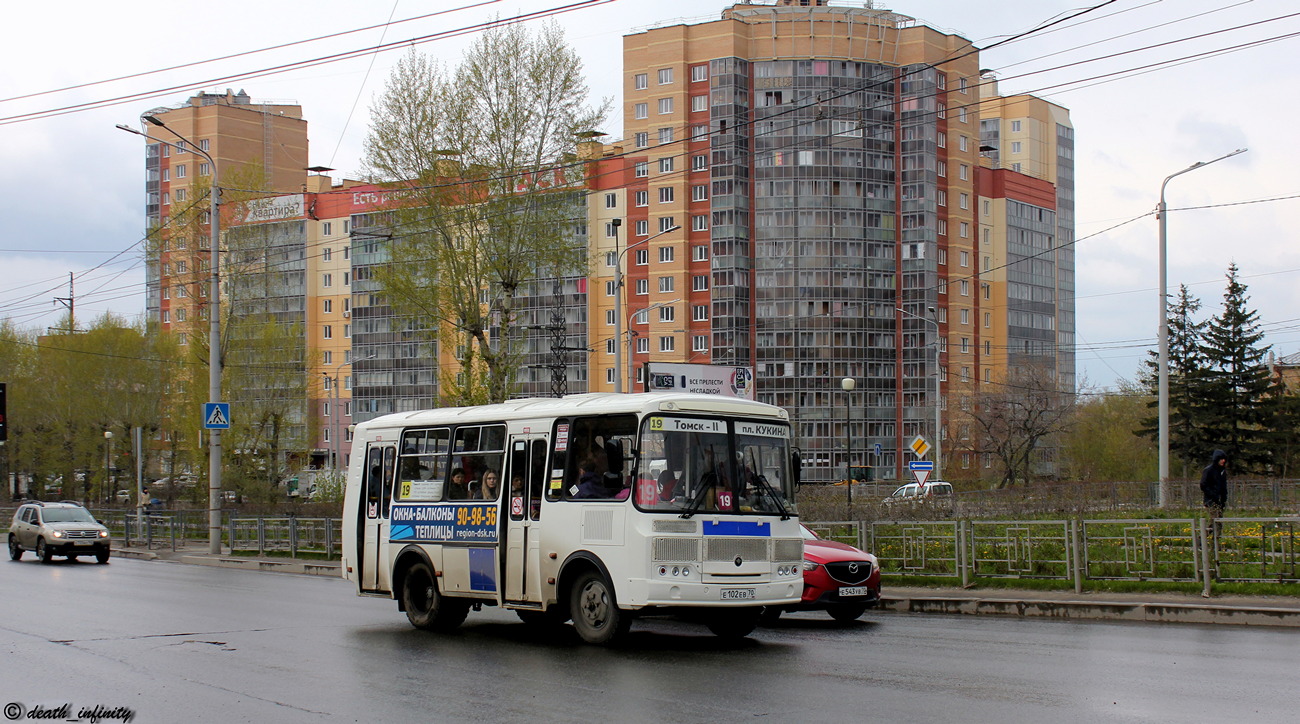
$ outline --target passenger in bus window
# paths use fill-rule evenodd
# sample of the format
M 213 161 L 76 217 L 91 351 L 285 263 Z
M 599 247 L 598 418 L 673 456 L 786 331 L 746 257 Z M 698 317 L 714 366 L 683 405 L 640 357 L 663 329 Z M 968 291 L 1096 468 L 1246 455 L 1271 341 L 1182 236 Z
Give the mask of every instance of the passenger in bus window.
M 523 497 L 524 483 L 522 476 L 517 475 L 513 477 L 511 484 L 511 497 Z
M 491 469 L 487 469 L 483 474 L 481 496 L 485 500 L 496 500 L 499 493 L 499 480 L 497 472 Z
M 468 488 L 465 479 L 465 471 L 459 467 L 451 469 L 451 481 L 447 493 L 446 499 L 451 500 L 465 500 L 468 496 Z

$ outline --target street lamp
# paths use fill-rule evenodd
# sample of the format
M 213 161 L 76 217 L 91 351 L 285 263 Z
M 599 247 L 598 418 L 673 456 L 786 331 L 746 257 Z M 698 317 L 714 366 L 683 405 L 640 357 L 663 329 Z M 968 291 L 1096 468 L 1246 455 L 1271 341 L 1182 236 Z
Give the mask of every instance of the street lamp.
M 106 495 L 106 502 L 110 501 L 115 499 L 116 492 L 112 483 L 111 474 L 112 446 L 113 432 L 109 430 L 105 430 L 102 436 L 106 439 L 105 456 L 105 487 L 108 489 Z
M 1158 505 L 1163 508 L 1168 503 L 1167 486 L 1169 471 L 1170 427 L 1169 418 L 1169 335 L 1167 311 L 1168 296 L 1167 285 L 1167 229 L 1165 189 L 1170 180 L 1178 176 L 1245 152 L 1246 148 L 1241 148 L 1207 162 L 1198 162 L 1165 178 L 1161 185 L 1159 201 L 1157 211 L 1159 239 L 1159 273 L 1158 392 L 1158 422 L 1159 438 L 1158 469 L 1159 478 L 1158 489 Z
M 642 324 L 649 324 L 649 312 L 680 302 L 681 298 L 668 301 L 656 303 L 645 308 L 631 312 L 628 317 L 627 343 L 628 376 L 627 383 L 629 393 L 634 390 L 635 379 L 633 374 L 634 360 L 633 341 L 637 333 L 632 329 L 633 321 L 637 316 L 641 314 Z M 621 339 L 616 345 L 622 343 Z
M 333 389 L 333 403 L 332 424 L 333 430 L 332 473 L 337 475 L 341 454 L 342 440 L 340 436 L 339 420 L 342 416 L 339 394 L 341 368 L 348 365 L 352 364 L 353 360 L 348 360 L 335 366 L 335 373 L 332 379 L 328 374 L 322 373 L 326 380 L 329 380 Z M 373 353 L 364 359 L 368 360 L 373 359 L 377 356 Z
M 846 468 L 846 519 L 851 519 L 852 495 L 853 482 L 851 460 L 851 393 L 856 387 L 855 379 L 847 377 L 842 379 L 840 385 L 845 394 L 845 409 L 846 413 L 845 420 L 846 424 L 845 428 L 846 450 L 845 462 Z
M 624 254 L 634 247 L 647 243 L 660 236 L 681 229 L 680 225 L 675 225 L 634 243 L 631 243 L 618 252 L 617 228 L 621 225 L 621 219 L 615 219 L 611 222 L 615 228 L 615 247 L 616 251 L 615 266 L 615 302 L 616 308 L 615 321 L 616 325 L 615 340 L 615 393 L 623 393 L 621 366 L 621 354 L 620 350 L 623 334 L 622 323 L 623 313 L 623 287 L 622 262 Z M 632 363 L 629 357 L 629 368 Z M 629 375 L 629 389 L 630 387 L 630 373 Z
M 935 367 L 934 372 L 935 384 L 933 404 L 934 408 L 934 443 L 935 451 L 933 476 L 935 480 L 942 480 L 940 473 L 940 468 L 942 464 L 941 398 L 940 349 L 940 328 L 937 320 L 921 316 L 908 311 L 900 307 L 896 307 L 896 311 L 934 326 L 936 334 L 934 346 L 935 360 Z M 936 307 L 930 306 L 926 309 L 933 315 L 937 315 Z
M 209 297 L 209 403 L 221 402 L 221 380 L 222 364 L 220 352 L 220 296 L 219 217 L 220 188 L 218 182 L 218 166 L 214 159 L 202 148 L 166 125 L 162 120 L 147 114 L 143 119 L 151 124 L 168 130 L 188 146 L 183 146 L 160 139 L 122 124 L 116 126 L 120 129 L 183 150 L 191 150 L 207 160 L 211 169 L 210 198 L 210 263 L 211 271 Z M 221 553 L 221 494 L 222 474 L 221 429 L 209 429 L 209 448 L 210 464 L 209 487 L 209 553 L 216 554 Z

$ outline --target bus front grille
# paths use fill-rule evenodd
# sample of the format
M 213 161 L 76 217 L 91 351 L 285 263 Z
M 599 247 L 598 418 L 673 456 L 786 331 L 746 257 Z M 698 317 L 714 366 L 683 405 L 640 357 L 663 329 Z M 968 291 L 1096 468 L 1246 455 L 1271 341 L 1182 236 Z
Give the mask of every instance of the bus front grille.
M 654 563 L 673 562 L 695 562 L 700 560 L 699 547 L 699 540 L 692 538 L 654 538 L 653 543 L 653 559 Z
M 760 561 L 769 559 L 768 539 L 744 538 L 729 538 L 715 537 L 706 539 L 705 561 L 730 561 L 739 557 L 746 561 Z

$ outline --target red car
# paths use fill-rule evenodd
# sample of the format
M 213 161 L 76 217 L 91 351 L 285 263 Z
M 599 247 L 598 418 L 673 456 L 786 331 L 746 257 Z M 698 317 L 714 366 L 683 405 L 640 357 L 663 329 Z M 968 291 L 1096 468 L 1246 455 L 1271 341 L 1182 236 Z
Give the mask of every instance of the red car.
M 806 527 L 801 526 L 804 539 L 804 590 L 800 604 L 765 608 L 763 618 L 768 624 L 777 620 L 783 611 L 826 610 L 836 621 L 845 622 L 855 620 L 880 601 L 881 575 L 875 556 L 843 543 L 822 539 Z

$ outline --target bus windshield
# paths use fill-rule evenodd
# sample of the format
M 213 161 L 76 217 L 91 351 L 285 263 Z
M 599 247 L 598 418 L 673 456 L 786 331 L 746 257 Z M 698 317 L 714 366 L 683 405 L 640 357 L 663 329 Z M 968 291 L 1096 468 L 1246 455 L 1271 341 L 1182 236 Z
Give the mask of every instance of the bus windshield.
M 636 503 L 640 508 L 655 512 L 674 512 L 686 517 L 703 512 L 794 516 L 793 481 L 790 472 L 789 426 L 784 423 L 738 421 L 701 417 L 651 415 L 643 421 L 639 453 Z

